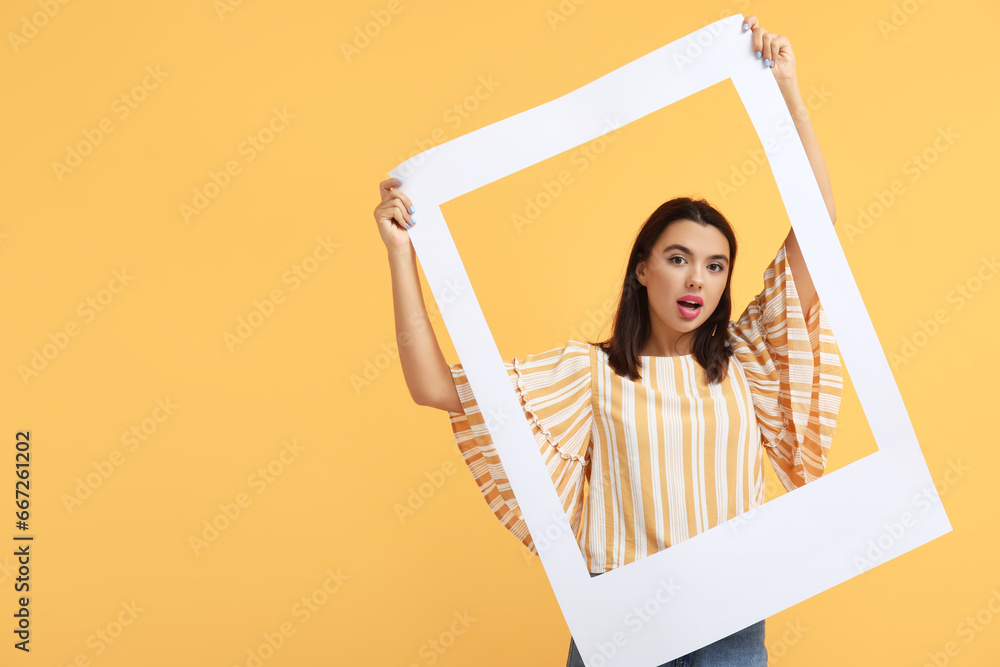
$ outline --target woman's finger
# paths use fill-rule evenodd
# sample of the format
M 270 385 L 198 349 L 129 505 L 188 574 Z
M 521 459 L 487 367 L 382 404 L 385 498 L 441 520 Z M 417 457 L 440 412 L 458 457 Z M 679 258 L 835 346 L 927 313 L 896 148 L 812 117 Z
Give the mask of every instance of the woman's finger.
M 400 210 L 407 210 L 407 223 L 412 222 L 411 214 L 415 213 L 415 209 L 410 199 L 406 194 L 401 192 L 398 190 L 394 190 L 393 193 L 394 196 L 392 201 L 399 202 Z
M 392 196 L 392 189 L 399 186 L 403 181 L 397 178 L 391 178 L 381 182 L 379 186 L 380 196 L 383 202 Z
M 763 63 L 767 66 L 772 66 L 774 57 L 772 46 L 773 39 L 775 35 L 772 33 L 765 33 L 762 37 L 762 56 L 765 62 Z
M 405 229 L 407 229 L 413 225 L 409 216 L 403 206 L 402 203 L 397 200 L 393 208 L 393 217 L 399 225 Z
M 398 179 L 391 179 L 383 182 L 383 202 L 395 198 L 402 201 L 402 205 L 410 214 L 415 213 L 415 209 L 411 200 L 407 195 L 394 186 L 397 184 L 403 182 Z
M 787 58 L 790 54 L 790 42 L 787 36 L 783 35 L 776 35 L 771 44 L 771 50 L 775 58 Z
M 413 222 L 407 209 L 408 207 L 404 206 L 402 202 L 397 199 L 393 205 L 393 218 L 405 229 L 413 226 Z
M 405 229 L 409 227 L 413 224 L 409 214 L 403 204 L 399 199 L 395 198 L 385 203 L 386 208 L 385 211 L 388 215 L 385 217 L 394 219 L 399 225 Z
M 384 180 L 379 183 L 379 189 L 380 201 L 385 201 L 387 198 L 390 190 L 393 185 L 395 179 L 389 178 L 391 179 Z
M 410 211 L 411 213 L 414 212 L 413 204 L 410 198 L 406 194 L 396 188 L 393 192 L 393 196 L 397 197 L 401 201 L 404 208 Z
M 761 53 L 756 44 L 757 38 L 755 31 L 757 24 L 757 20 L 756 16 L 745 17 L 744 24 L 751 33 L 752 40 L 751 41 L 751 48 L 754 53 L 756 58 L 761 58 Z

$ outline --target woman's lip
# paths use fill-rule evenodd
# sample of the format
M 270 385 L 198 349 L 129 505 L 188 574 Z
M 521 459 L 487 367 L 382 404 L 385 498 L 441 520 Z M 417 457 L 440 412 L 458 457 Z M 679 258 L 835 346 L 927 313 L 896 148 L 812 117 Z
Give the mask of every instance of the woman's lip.
M 680 313 L 684 318 L 689 319 L 693 319 L 697 317 L 700 313 L 702 306 L 697 307 L 693 310 L 689 310 L 680 303 L 678 303 L 678 308 Z

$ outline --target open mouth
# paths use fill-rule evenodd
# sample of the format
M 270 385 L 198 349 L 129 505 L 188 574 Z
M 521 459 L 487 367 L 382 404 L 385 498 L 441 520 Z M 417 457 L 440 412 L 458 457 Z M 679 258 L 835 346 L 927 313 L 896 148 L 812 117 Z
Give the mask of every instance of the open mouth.
M 702 305 L 695 302 L 681 300 L 677 302 L 681 315 L 690 319 L 696 317 L 700 312 Z

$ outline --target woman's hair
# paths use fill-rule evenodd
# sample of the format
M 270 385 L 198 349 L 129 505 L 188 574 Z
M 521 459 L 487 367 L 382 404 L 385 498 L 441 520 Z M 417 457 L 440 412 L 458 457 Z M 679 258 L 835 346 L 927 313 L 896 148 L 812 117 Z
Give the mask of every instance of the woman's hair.
M 609 364 L 617 374 L 635 380 L 640 379 L 639 366 L 640 352 L 651 332 L 647 289 L 637 280 L 636 271 L 639 262 L 650 257 L 653 246 L 670 224 L 684 220 L 688 220 L 718 229 L 728 240 L 730 253 L 729 269 L 725 289 L 716 309 L 696 331 L 692 349 L 695 358 L 706 371 L 706 377 L 710 383 L 720 382 L 726 375 L 732 350 L 728 342 L 728 326 L 731 314 L 731 279 L 737 251 L 737 241 L 731 225 L 720 212 L 703 199 L 680 197 L 664 202 L 649 217 L 638 232 L 630 254 L 611 337 L 596 344 L 608 354 Z

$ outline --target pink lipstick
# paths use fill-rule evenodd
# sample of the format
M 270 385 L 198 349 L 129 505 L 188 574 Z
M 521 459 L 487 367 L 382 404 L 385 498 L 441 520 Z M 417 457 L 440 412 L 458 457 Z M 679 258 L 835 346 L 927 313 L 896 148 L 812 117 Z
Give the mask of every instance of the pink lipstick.
M 680 314 L 687 319 L 692 319 L 698 316 L 703 306 L 703 299 L 696 295 L 688 294 L 677 301 Z

